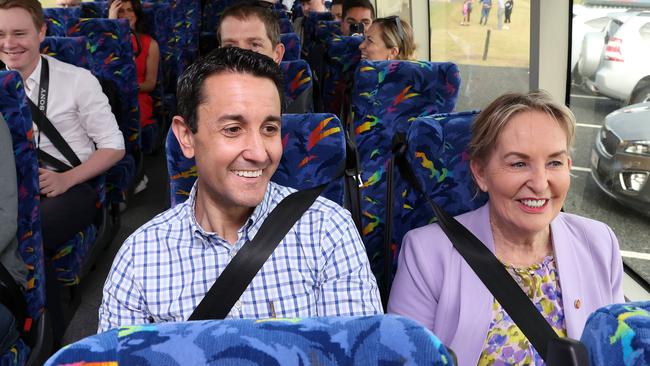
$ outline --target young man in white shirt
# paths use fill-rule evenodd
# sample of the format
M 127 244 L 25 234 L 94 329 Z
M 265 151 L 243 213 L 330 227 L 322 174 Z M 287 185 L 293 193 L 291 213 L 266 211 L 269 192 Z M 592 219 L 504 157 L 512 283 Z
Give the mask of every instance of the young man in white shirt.
M 41 163 L 39 169 L 39 184 L 41 196 L 40 208 L 43 245 L 47 257 L 53 256 L 66 241 L 93 222 L 96 212 L 97 193 L 88 181 L 106 171 L 124 156 L 124 138 L 111 111 L 108 99 L 103 93 L 99 82 L 89 71 L 40 54 L 40 44 L 44 39 L 46 31 L 42 7 L 38 0 L 0 0 L 0 59 L 8 69 L 18 71 L 24 82 L 25 91 L 29 99 L 43 109 L 44 113 L 75 154 L 82 164 L 76 166 L 63 155 L 34 123 L 33 138 L 34 146 L 72 168 L 64 171 L 55 169 L 49 163 Z M 48 297 L 56 295 L 56 280 L 53 271 L 46 260 L 46 268 L 50 268 L 47 280 Z

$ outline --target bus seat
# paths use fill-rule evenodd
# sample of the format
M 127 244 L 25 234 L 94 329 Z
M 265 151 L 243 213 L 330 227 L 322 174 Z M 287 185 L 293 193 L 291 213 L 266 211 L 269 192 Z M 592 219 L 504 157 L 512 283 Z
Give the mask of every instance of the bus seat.
M 279 21 L 280 28 L 280 32 L 283 34 L 288 33 L 293 33 L 295 32 L 293 26 L 293 25 L 289 19 L 285 18 L 280 18 Z
M 332 21 L 318 21 L 316 31 L 316 38 L 319 40 L 326 41 L 335 36 L 342 36 L 341 29 L 341 25 L 340 21 L 330 20 Z
M 142 164 L 137 79 L 129 26 L 126 20 L 96 19 L 81 19 L 69 29 L 69 36 L 85 36 L 90 46 L 91 70 L 96 77 L 108 84 L 108 88 L 115 88 L 119 106 L 118 110 L 114 112 L 120 129 L 124 135 L 126 151 L 125 157 L 112 168 L 108 172 L 106 180 L 107 186 L 107 202 L 116 205 L 124 200 L 126 193 L 130 188 L 139 172 Z
M 465 112 L 442 114 L 416 118 L 409 126 L 406 138 L 407 147 L 406 156 L 423 190 L 450 215 L 455 216 L 475 209 L 483 205 L 487 200 L 487 196 L 476 189 L 472 180 L 469 164 L 468 146 L 471 136 L 471 124 L 478 114 L 478 110 Z M 392 190 L 393 204 L 390 249 L 392 259 L 391 282 L 397 266 L 397 256 L 401 247 L 402 238 L 409 230 L 435 222 L 435 216 L 430 207 L 400 175 L 396 166 L 393 170 L 393 185 Z
M 95 224 L 89 226 L 62 245 L 52 259 L 58 281 L 67 286 L 77 285 L 91 264 L 92 265 L 100 250 L 111 241 L 115 231 L 106 219 L 108 212 L 105 201 L 106 197 L 105 188 L 105 177 L 102 175 L 92 180 L 91 184 L 95 189 L 98 195 L 97 205 L 100 209 Z M 90 69 L 88 52 L 89 46 L 85 37 L 46 37 L 41 44 L 41 53 L 54 57 L 61 61 L 72 63 L 80 67 Z
M 55 36 L 62 37 L 66 36 L 67 30 L 72 22 L 76 22 L 80 15 L 80 9 L 77 7 L 70 7 L 68 8 L 44 8 L 43 11 L 47 29 L 46 30 L 46 36 Z
M 289 19 L 289 17 L 287 13 L 283 8 L 279 8 L 275 7 L 273 10 L 273 12 L 277 17 L 279 19 Z M 282 4 L 274 3 L 274 6 L 280 5 Z
M 344 133 L 341 123 L 334 115 L 326 114 L 283 114 L 282 119 L 282 131 L 283 155 L 276 172 L 272 178 L 273 181 L 299 190 L 311 188 L 317 185 L 336 180 L 321 195 L 341 205 L 344 203 L 343 178 L 340 174 L 342 165 L 345 161 L 346 147 Z M 177 140 L 170 128 L 167 138 L 166 150 L 170 187 L 170 200 L 172 207 L 186 200 L 197 177 L 197 173 L 194 159 L 188 159 L 183 155 Z
M 25 365 L 28 359 L 32 360 L 46 359 L 51 349 L 51 332 L 47 332 L 49 325 L 48 316 L 46 310 L 44 254 L 42 244 L 39 210 L 40 193 L 38 178 L 38 165 L 36 152 L 32 143 L 32 120 L 27 98 L 24 91 L 22 79 L 17 71 L 0 71 L 0 112 L 7 124 L 11 133 L 16 165 L 18 196 L 17 238 L 20 254 L 28 269 L 27 286 L 25 293 L 28 314 L 32 319 L 32 330 L 35 340 L 32 350 L 21 338 L 12 347 L 9 352 L 0 355 L 0 365 Z M 32 364 L 43 364 L 36 361 Z
M 606 365 L 610 366 L 643 365 L 647 364 L 650 350 L 650 302 L 633 302 L 606 306 L 599 309 L 590 315 L 587 321 L 580 341 L 587 347 L 591 365 Z
M 316 32 L 317 26 L 319 21 L 330 21 L 334 20 L 333 15 L 329 12 L 310 12 L 304 20 L 303 24 L 302 45 L 302 55 L 304 59 L 308 59 L 314 40 L 316 36 Z
M 80 18 L 108 18 L 108 1 L 91 1 L 89 2 L 82 2 L 80 5 L 81 13 Z
M 334 317 L 279 319 L 233 319 L 151 324 L 130 326 L 113 329 L 101 334 L 90 336 L 59 351 L 47 361 L 46 366 L 86 364 L 154 365 L 167 364 L 198 365 L 301 365 L 424 365 L 439 366 L 452 364 L 451 356 L 445 347 L 429 330 L 409 319 L 393 315 L 378 315 L 362 317 Z
M 386 175 L 387 163 L 391 153 L 391 142 L 394 134 L 398 132 L 406 132 L 411 122 L 418 117 L 439 113 L 450 112 L 454 109 L 460 85 L 460 77 L 458 68 L 455 64 L 447 62 L 405 61 L 364 61 L 360 61 L 354 76 L 354 85 L 351 95 L 352 100 L 351 113 L 353 136 L 358 148 L 363 186 L 361 187 L 362 233 L 373 271 L 378 279 L 384 279 L 384 243 L 386 198 L 387 192 Z M 379 285 L 385 292 L 387 284 L 383 281 Z
M 313 106 L 313 85 L 311 69 L 305 60 L 295 60 L 293 61 L 284 61 L 280 63 L 280 68 L 284 76 L 285 84 L 284 90 L 285 106 L 283 113 L 312 113 L 314 109 Z
M 349 96 L 354 72 L 361 58 L 359 46 L 363 40 L 363 37 L 351 36 L 333 36 L 327 42 L 327 51 L 326 62 L 324 68 L 324 76 L 321 83 L 322 87 L 322 101 L 315 103 L 322 105 L 323 111 L 335 114 L 340 117 L 345 126 L 349 123 L 346 119 L 347 113 L 343 113 L 343 109 L 349 107 Z
M 325 73 L 327 53 L 327 42 L 338 33 L 340 35 L 340 23 L 333 21 L 325 21 L 321 20 L 317 22 L 314 36 L 310 45 L 311 49 L 308 56 L 305 59 L 310 65 L 314 79 L 314 99 L 315 107 L 318 112 L 324 112 L 322 93 Z
M 300 59 L 301 53 L 301 47 L 300 40 L 299 36 L 295 33 L 282 33 L 281 36 L 281 41 L 285 48 L 285 52 L 282 61 L 292 61 Z

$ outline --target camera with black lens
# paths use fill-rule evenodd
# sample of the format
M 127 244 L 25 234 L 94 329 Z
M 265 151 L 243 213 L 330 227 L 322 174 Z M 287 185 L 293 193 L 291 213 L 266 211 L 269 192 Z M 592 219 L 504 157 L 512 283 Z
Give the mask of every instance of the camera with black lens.
M 354 24 L 350 24 L 349 28 L 350 32 L 350 35 L 358 35 L 363 36 L 364 34 L 364 24 L 362 23 L 352 23 Z

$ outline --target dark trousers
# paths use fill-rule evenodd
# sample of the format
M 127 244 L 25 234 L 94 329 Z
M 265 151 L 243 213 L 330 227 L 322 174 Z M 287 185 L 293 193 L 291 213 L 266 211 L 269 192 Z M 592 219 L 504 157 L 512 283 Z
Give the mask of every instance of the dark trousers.
M 69 240 L 78 232 L 82 230 L 93 222 L 97 213 L 96 200 L 97 202 L 97 195 L 93 187 L 87 183 L 83 183 L 72 187 L 64 193 L 51 199 L 41 195 L 41 203 L 40 207 L 43 245 L 47 257 L 53 256 L 62 244 Z
M 505 11 L 505 23 L 511 23 L 511 19 L 510 19 L 512 11 L 512 9 L 508 10 L 507 8 Z
M 15 342 L 19 338 L 19 333 L 16 327 L 15 323 L 15 319 L 12 313 L 5 306 L 0 303 L 0 356 L 6 352 Z
M 77 233 L 93 223 L 98 210 L 96 206 L 97 195 L 93 187 L 86 182 L 72 187 L 63 194 L 52 198 L 41 196 L 41 203 L 40 207 L 43 243 L 45 255 L 46 289 L 47 307 L 52 320 L 55 345 L 61 341 L 65 328 L 64 314 L 61 301 L 61 293 L 63 289 L 56 277 L 56 273 L 51 259 L 58 251 L 63 244 L 69 240 Z

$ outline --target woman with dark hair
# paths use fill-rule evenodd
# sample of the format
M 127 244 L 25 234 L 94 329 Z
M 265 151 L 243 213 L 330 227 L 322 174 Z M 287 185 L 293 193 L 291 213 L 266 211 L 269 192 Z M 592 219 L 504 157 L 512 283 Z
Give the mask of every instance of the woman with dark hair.
M 144 16 L 140 0 L 109 0 L 108 4 L 109 8 L 109 19 L 127 19 L 133 32 L 131 37 L 134 51 L 139 89 L 139 100 L 141 128 L 154 123 L 152 118 L 153 110 L 153 102 L 149 93 L 154 89 L 156 85 L 160 51 L 157 42 L 149 35 L 145 31 L 143 22 Z

